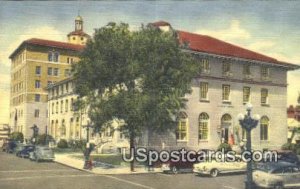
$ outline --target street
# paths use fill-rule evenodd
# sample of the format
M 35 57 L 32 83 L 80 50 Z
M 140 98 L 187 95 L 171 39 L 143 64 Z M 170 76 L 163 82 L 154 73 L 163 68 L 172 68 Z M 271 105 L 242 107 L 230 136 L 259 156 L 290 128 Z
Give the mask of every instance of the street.
M 203 188 L 208 189 L 240 189 L 244 188 L 244 175 L 222 175 L 216 178 L 195 176 L 194 174 L 182 174 L 172 175 L 159 173 L 147 174 L 115 175 L 97 175 L 67 167 L 56 163 L 48 162 L 42 162 L 38 163 L 25 159 L 19 158 L 12 154 L 7 154 L 3 152 L 0 152 L 0 189 L 7 189 L 76 189 L 109 188 L 116 189 L 161 189 L 165 188 L 182 189 L 180 188 L 189 189 Z

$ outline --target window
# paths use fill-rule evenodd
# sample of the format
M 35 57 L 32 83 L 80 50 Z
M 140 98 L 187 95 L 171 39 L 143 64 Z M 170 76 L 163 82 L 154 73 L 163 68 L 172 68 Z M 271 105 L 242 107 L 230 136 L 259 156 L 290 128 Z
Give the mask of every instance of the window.
M 210 69 L 209 60 L 207 59 L 202 59 L 200 65 L 201 73 L 209 73 Z
M 59 69 L 58 68 L 54 68 L 53 73 L 54 76 L 58 76 L 59 74 Z
M 199 140 L 207 140 L 208 138 L 208 131 L 209 117 L 207 113 L 201 113 L 199 116 Z
M 66 100 L 65 103 L 65 112 L 68 112 L 68 100 Z
M 56 102 L 56 114 L 58 114 L 58 102 Z
M 35 70 L 36 75 L 40 75 L 41 73 L 41 66 L 36 66 L 36 72 Z
M 70 75 L 71 73 L 69 69 L 65 69 L 65 77 L 71 76 Z
M 260 139 L 263 140 L 268 140 L 268 132 L 269 122 L 269 118 L 265 116 L 263 116 L 260 121 Z
M 58 62 L 59 60 L 59 52 L 54 52 L 52 51 L 48 53 L 48 61 L 53 62 Z
M 207 100 L 208 98 L 208 83 L 206 82 L 200 82 L 200 100 Z
M 36 80 L 35 83 L 35 88 L 40 88 L 41 86 L 40 80 Z
M 48 76 L 51 76 L 53 73 L 53 68 L 52 67 L 48 67 L 47 74 L 48 72 Z
M 261 77 L 263 80 L 268 79 L 269 79 L 269 68 L 267 67 L 261 67 Z
M 51 81 L 47 81 L 47 86 L 49 86 L 54 82 Z
M 67 63 L 70 64 L 74 63 L 73 62 L 73 58 L 68 57 L 67 59 Z
M 250 102 L 250 87 L 243 87 L 243 102 L 245 103 Z
M 268 104 L 268 90 L 266 89 L 261 89 L 261 104 Z
M 61 136 L 65 136 L 66 135 L 66 131 L 65 120 L 63 119 L 61 124 L 61 128 L 60 133 L 61 131 Z
M 222 85 L 222 100 L 225 101 L 230 101 L 230 85 Z
M 249 75 L 247 76 L 251 75 L 251 72 L 250 65 L 248 64 L 244 65 L 243 66 L 243 74 L 245 75 Z
M 226 62 L 223 62 L 222 66 L 222 70 L 223 74 L 225 74 L 230 73 L 231 69 L 231 67 L 230 63 Z
M 48 61 L 52 62 L 53 60 L 53 54 L 54 53 L 50 52 L 48 54 Z
M 34 117 L 38 118 L 39 116 L 39 109 L 35 109 L 34 116 Z
M 63 111 L 63 100 L 61 100 L 61 114 Z
M 71 111 L 74 111 L 74 100 L 75 99 L 71 98 Z
M 185 112 L 181 112 L 179 113 L 178 122 L 178 126 L 176 132 L 176 139 L 179 140 L 187 140 L 187 114 Z
M 68 94 L 69 90 L 69 83 L 67 81 L 66 86 L 66 91 Z
M 61 88 L 61 94 L 64 94 L 64 85 L 62 83 Z
M 35 94 L 35 102 L 40 102 L 40 94 Z
M 54 114 L 54 103 L 52 103 L 52 114 Z

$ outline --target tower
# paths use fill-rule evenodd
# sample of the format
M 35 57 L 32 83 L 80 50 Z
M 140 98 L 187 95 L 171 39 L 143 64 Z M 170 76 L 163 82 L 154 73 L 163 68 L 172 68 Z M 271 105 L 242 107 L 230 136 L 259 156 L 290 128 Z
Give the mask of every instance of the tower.
M 75 30 L 71 32 L 67 35 L 69 43 L 81 45 L 85 45 L 88 39 L 90 39 L 90 36 L 83 31 L 83 20 L 81 16 L 79 14 L 75 19 Z

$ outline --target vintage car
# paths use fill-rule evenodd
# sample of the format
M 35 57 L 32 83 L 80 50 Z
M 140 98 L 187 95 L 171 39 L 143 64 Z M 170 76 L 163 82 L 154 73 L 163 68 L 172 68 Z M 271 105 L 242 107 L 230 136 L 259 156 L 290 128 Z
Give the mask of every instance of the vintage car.
M 238 157 L 237 158 L 236 156 L 235 161 L 230 160 L 224 161 L 216 161 L 216 159 L 212 159 L 211 161 L 202 162 L 200 163 L 194 164 L 193 168 L 193 172 L 199 175 L 209 175 L 212 177 L 216 177 L 221 173 L 234 173 L 245 172 L 247 164 Z
M 262 163 L 256 166 L 256 170 L 253 173 L 253 179 L 256 186 L 263 188 L 274 188 L 278 189 L 285 188 L 293 188 L 300 187 L 300 170 L 298 166 L 292 163 L 286 162 L 268 162 L 266 163 Z
M 46 161 L 53 161 L 55 157 L 54 154 L 53 150 L 48 147 L 44 146 L 36 146 L 34 150 L 34 151 L 29 153 L 29 158 L 30 160 L 38 162 L 43 160 Z

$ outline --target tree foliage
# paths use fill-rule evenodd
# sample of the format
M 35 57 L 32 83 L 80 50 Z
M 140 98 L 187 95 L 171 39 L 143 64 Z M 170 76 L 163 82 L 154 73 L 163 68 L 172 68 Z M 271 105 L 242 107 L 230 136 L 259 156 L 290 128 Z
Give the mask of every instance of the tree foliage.
M 89 108 L 89 116 L 96 127 L 96 130 L 100 130 L 103 125 L 115 119 L 122 120 L 126 123 L 122 128 L 122 132 L 126 134 L 130 139 L 131 147 L 135 138 L 140 135 L 144 128 L 161 132 L 176 127 L 175 117 L 185 106 L 186 101 L 184 95 L 191 92 L 191 84 L 192 78 L 196 75 L 199 68 L 191 55 L 182 52 L 176 36 L 176 32 L 163 32 L 151 26 L 142 27 L 137 31 L 130 31 L 128 24 L 123 23 L 119 24 L 114 23 L 110 23 L 106 26 L 96 30 L 93 39 L 88 42 L 86 47 L 81 56 L 80 62 L 73 67 L 76 86 L 75 91 L 81 98 Z
M 9 138 L 15 141 L 22 142 L 24 141 L 24 137 L 22 132 L 14 132 L 12 133 L 11 133 L 9 137 L 11 137 Z

